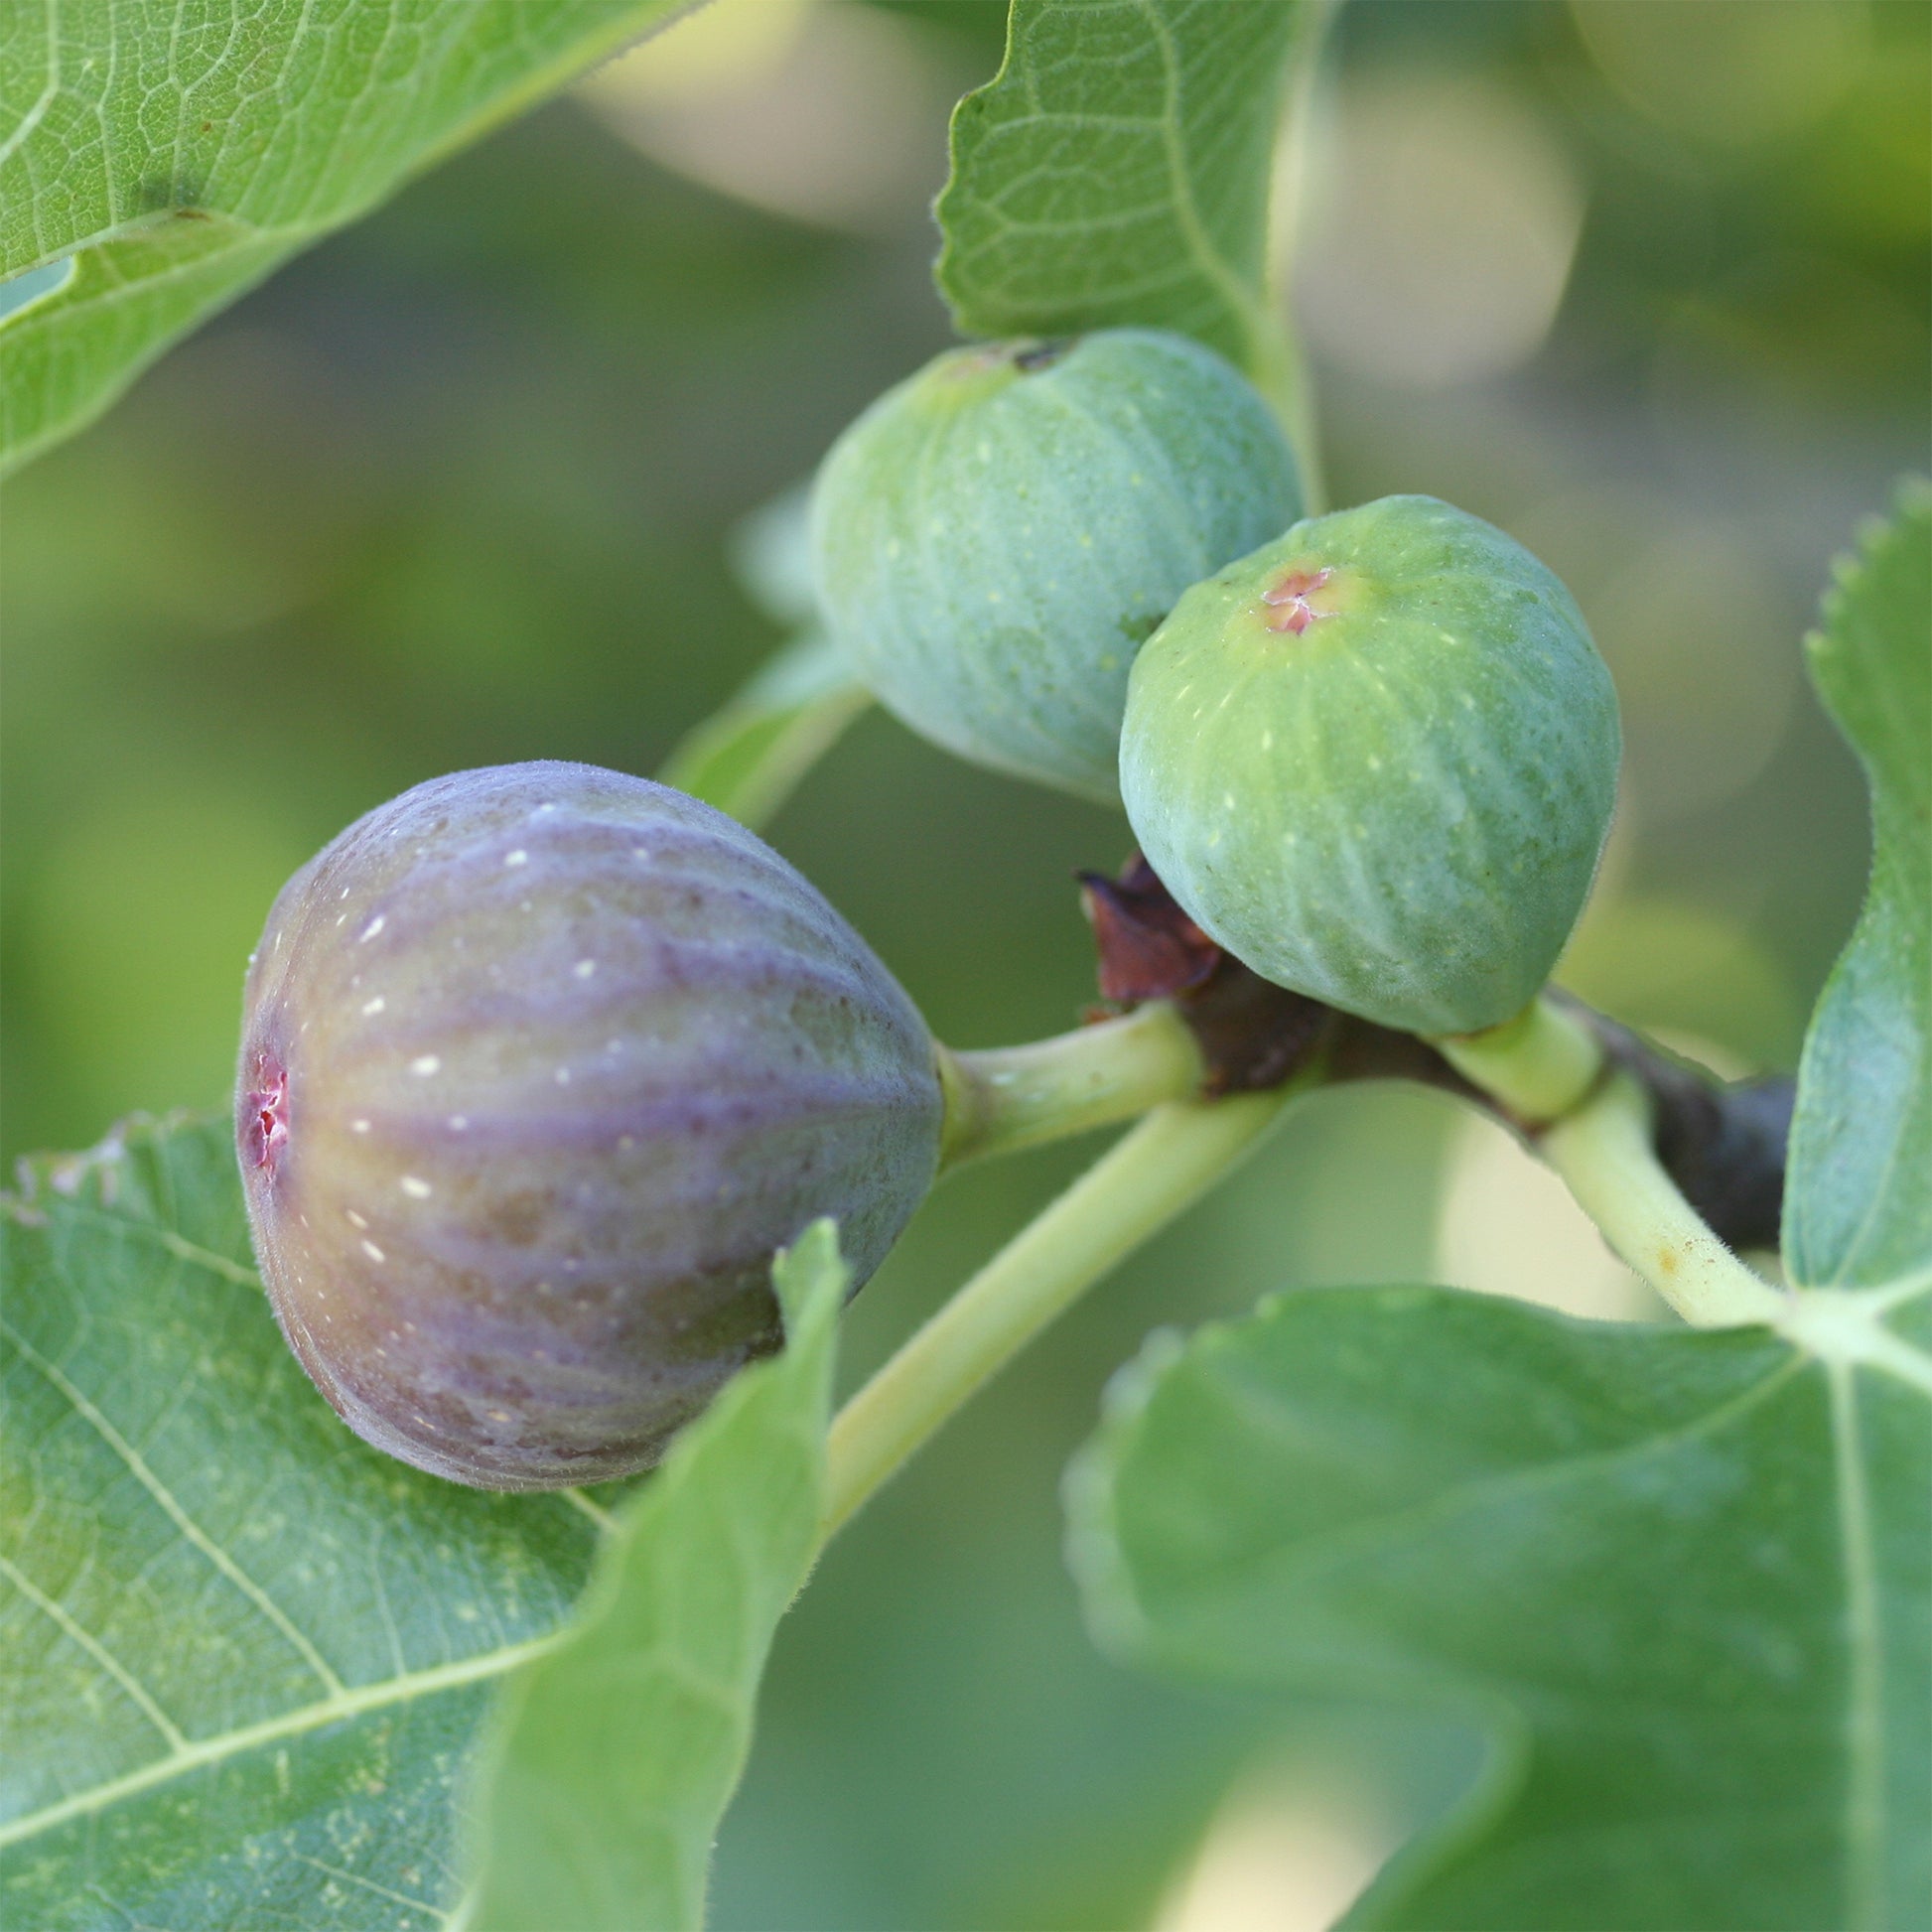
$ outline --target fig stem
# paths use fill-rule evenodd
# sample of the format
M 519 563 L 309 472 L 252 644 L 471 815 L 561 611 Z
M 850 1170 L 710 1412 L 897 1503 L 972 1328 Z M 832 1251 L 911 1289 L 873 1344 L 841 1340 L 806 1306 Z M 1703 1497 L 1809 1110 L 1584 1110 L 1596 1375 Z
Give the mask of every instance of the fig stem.
M 1739 1261 L 1691 1205 L 1663 1166 L 1655 1151 L 1651 1102 L 1640 1081 L 1620 1070 L 1540 1137 L 1540 1151 L 1618 1254 L 1687 1321 L 1703 1327 L 1777 1320 L 1789 1301 Z
M 1431 1042 L 1454 1070 L 1500 1105 L 1524 1127 L 1535 1128 L 1561 1120 L 1578 1108 L 1599 1081 L 1608 1060 L 1599 1037 L 1586 1023 L 1541 995 L 1515 1017 L 1477 1034 L 1440 1037 Z
M 1126 1256 L 1182 1212 L 1247 1155 L 1281 1118 L 1289 1100 L 1311 1083 L 1311 1075 L 1271 1092 L 1158 1106 L 956 1293 L 840 1411 L 831 1429 L 821 1541 L 829 1540 L 897 1470 L 1026 1344 Z
M 1170 1002 L 1155 1000 L 1128 1014 L 1037 1042 L 1006 1048 L 968 1051 L 937 1049 L 946 1105 L 940 1160 L 942 1173 L 972 1159 L 1021 1150 L 1140 1116 L 1162 1103 L 1191 1098 L 1199 1092 L 1206 1074 L 1204 1057 L 1192 1032 Z

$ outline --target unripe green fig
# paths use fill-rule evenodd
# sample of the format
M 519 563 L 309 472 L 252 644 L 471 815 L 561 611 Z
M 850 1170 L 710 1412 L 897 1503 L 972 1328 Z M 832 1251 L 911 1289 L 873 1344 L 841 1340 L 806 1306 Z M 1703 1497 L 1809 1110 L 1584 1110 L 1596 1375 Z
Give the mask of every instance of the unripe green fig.
M 814 486 L 815 577 L 830 625 L 861 678 L 910 727 L 965 759 L 1106 802 L 1118 800 L 1115 753 L 1134 652 L 1188 586 L 1277 532 L 1302 509 L 1295 458 L 1263 400 L 1239 373 L 1207 348 L 1166 332 L 1121 328 L 1066 341 L 988 344 L 947 352 L 878 400 L 833 445 Z
M 942 1115 L 935 1049 L 916 1009 L 858 935 L 795 870 L 730 818 L 665 786 L 586 765 L 535 763 L 457 773 L 419 786 L 354 823 L 291 880 L 274 904 L 247 979 L 237 1100 L 237 1144 L 256 1252 L 282 1329 L 319 1389 L 357 1434 L 409 1463 L 475 1486 L 526 1490 L 616 1477 L 645 1466 L 736 1368 L 783 1339 L 769 1275 L 773 1251 L 828 1214 L 860 1282 L 876 1267 L 933 1180 Z
M 1495 527 L 1431 497 L 1401 495 L 1308 521 L 1191 589 L 1138 655 L 1121 743 L 1123 798 L 1143 851 L 1177 901 L 1205 932 L 1266 979 L 1386 1026 L 1431 1035 L 1477 1031 L 1519 1012 L 1546 981 L 1585 902 L 1612 814 L 1621 741 L 1614 688 L 1572 597 L 1547 568 Z

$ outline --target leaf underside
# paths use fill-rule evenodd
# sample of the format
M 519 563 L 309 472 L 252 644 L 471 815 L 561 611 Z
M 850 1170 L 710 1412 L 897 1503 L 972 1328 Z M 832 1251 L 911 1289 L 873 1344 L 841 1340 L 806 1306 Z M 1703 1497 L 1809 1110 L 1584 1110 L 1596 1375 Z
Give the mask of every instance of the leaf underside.
M 1932 1303 L 1924 1290 L 1888 1311 L 1899 1360 L 1885 1370 L 1812 1359 L 1762 1328 L 1712 1332 L 1582 1323 L 1506 1301 L 1424 1290 L 1312 1292 L 1270 1302 L 1251 1319 L 1158 1346 L 1121 1380 L 1107 1422 L 1070 1480 L 1073 1557 L 1097 1633 L 1129 1658 L 1210 1683 L 1449 1707 L 1468 1716 L 1491 1740 L 1489 1771 L 1449 1824 L 1396 1861 L 1347 1921 L 1356 1927 L 1460 1928 L 1871 1928 L 1926 1924 L 1932 1881 L 1924 1820 L 1932 1814 Z
M 1932 1274 L 1932 484 L 1921 481 L 1902 487 L 1891 519 L 1868 532 L 1857 556 L 1843 561 L 1823 612 L 1823 630 L 1809 640 L 1810 671 L 1821 697 L 1862 759 L 1872 794 L 1873 860 L 1866 899 L 1855 932 L 1825 989 L 1809 1033 L 1800 1071 L 1785 1202 L 1784 1252 L 1792 1280 L 1815 1286 L 1867 1287 Z
M 962 334 L 985 336 L 1051 334 L 1122 325 L 1165 327 L 1192 336 L 1250 370 L 1269 360 L 1277 328 L 1266 298 L 1270 163 L 1288 64 L 1311 11 L 1309 0 L 1013 0 L 1006 59 L 996 78 L 961 101 L 951 124 L 951 175 L 935 210 L 945 238 L 936 277 Z
M 0 316 L 0 473 L 83 426 L 176 338 L 253 285 L 293 253 L 367 211 L 415 173 L 536 101 L 579 71 L 686 9 L 687 0 L 69 0 L 69 5 L 13 6 L 0 62 L 0 282 L 70 257 L 75 269 L 57 290 Z
M 226 1127 L 134 1125 L 93 1156 L 36 1167 L 26 1195 L 0 1203 L 0 1705 L 9 1715 L 0 1771 L 0 1922 L 49 1932 L 135 1924 L 194 1932 L 255 1932 L 278 1924 L 408 1932 L 441 1924 L 456 1890 L 456 1792 L 493 1685 L 566 1618 L 588 1573 L 598 1530 L 581 1498 L 484 1494 L 412 1471 L 361 1444 L 329 1411 L 284 1344 L 254 1274 Z
M 513 1680 L 485 1770 L 476 1834 L 483 1859 L 472 1932 L 694 1932 L 702 1922 L 707 1870 L 720 1820 L 740 1777 L 750 1745 L 754 1706 L 774 1628 L 805 1578 L 817 1543 L 838 1319 L 849 1282 L 830 1222 L 817 1223 L 773 1271 L 786 1315 L 787 1345 L 778 1358 L 743 1372 L 677 1444 L 659 1471 L 620 1511 L 571 1638 Z

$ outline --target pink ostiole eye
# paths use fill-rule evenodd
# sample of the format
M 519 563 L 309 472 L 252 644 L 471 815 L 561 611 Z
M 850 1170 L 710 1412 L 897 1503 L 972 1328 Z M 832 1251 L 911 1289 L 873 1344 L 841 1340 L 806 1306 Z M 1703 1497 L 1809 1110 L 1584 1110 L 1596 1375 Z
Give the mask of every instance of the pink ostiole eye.
M 1275 586 L 1263 593 L 1262 601 L 1276 612 L 1267 624 L 1269 629 L 1299 636 L 1321 618 L 1330 614 L 1314 610 L 1309 600 L 1312 594 L 1330 581 L 1332 571 L 1324 567 L 1311 572 L 1304 569 L 1292 570 Z
M 286 1069 L 270 1054 L 264 1051 L 256 1053 L 253 1084 L 245 1099 L 245 1157 L 249 1167 L 272 1173 L 289 1137 L 288 1080 Z

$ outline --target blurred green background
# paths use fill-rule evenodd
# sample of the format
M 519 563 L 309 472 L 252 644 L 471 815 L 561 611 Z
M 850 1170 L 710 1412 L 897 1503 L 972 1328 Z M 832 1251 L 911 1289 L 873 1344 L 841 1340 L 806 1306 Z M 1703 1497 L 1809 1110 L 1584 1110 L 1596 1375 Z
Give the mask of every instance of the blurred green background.
M 0 530 L 0 952 L 4 1151 L 89 1143 L 126 1110 L 224 1104 L 242 963 L 280 881 L 354 815 L 423 777 L 472 763 L 560 756 L 649 772 L 780 635 L 732 564 L 740 520 L 801 477 L 858 407 L 948 340 L 927 276 L 948 102 L 997 65 L 1005 8 L 990 1 L 725 0 L 299 262 L 161 364 L 108 419 L 8 486 Z M 1338 22 L 1291 239 L 1334 500 L 1427 489 L 1499 521 L 1567 577 L 1618 677 L 1629 740 L 1624 800 L 1601 887 L 1565 971 L 1589 998 L 1732 1069 L 1792 1064 L 1806 1009 L 1857 908 L 1866 856 L 1859 776 L 1800 678 L 1798 646 L 1835 551 L 1928 449 L 1928 22 L 1924 0 L 1352 0 Z M 1161 1926 L 1163 1932 L 1287 1932 L 1327 1923 L 1386 1848 L 1467 1774 L 1468 1739 L 1360 1712 L 1260 1712 L 1171 1692 L 1116 1672 L 1088 1649 L 1058 1558 L 1057 1478 L 1110 1371 L 1153 1326 L 1238 1311 L 1277 1286 L 1428 1276 L 1623 1313 L 1645 1305 L 1552 1184 L 1498 1136 L 1421 1095 L 1365 1091 L 1312 1102 L 1223 1194 L 1103 1290 L 1011 1373 L 837 1546 L 781 1635 L 750 1779 L 723 1837 L 715 1922 L 744 1932 Z M 1124 856 L 1123 821 L 954 764 L 875 715 L 810 779 L 772 836 L 865 931 L 951 1042 L 982 1045 L 1059 1030 L 1091 994 L 1090 961 L 1068 874 Z M 1075 1149 L 951 1180 L 852 1312 L 848 1372 L 856 1377 L 1091 1151 Z

